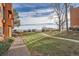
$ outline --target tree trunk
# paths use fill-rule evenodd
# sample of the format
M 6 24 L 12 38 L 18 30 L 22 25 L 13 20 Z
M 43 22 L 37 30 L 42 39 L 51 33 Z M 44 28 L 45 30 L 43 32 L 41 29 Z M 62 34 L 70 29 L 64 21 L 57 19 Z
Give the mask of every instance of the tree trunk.
M 59 31 L 61 31 L 61 26 L 60 23 L 61 25 L 60 20 L 60 16 L 59 18 Z
M 67 11 L 67 3 L 65 3 L 65 13 L 66 11 L 65 15 L 66 25 L 66 29 L 68 33 L 68 22 Z

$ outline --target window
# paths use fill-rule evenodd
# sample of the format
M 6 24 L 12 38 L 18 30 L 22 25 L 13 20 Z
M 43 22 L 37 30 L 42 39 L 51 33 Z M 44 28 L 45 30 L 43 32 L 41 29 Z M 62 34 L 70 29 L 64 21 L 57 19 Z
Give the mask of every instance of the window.
M 5 15 L 5 8 L 3 6 L 3 19 L 6 20 Z
M 12 13 L 11 10 L 8 10 L 8 18 L 11 18 L 12 17 Z
M 11 14 L 12 14 L 11 10 L 8 10 L 8 13 Z
M 0 28 L 0 34 L 2 34 L 2 28 Z

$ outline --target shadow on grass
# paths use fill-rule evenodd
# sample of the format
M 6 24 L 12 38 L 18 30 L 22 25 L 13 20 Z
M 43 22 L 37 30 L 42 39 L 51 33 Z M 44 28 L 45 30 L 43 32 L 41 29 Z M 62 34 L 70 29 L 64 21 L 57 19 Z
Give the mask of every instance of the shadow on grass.
M 67 56 L 72 55 L 70 56 L 79 55 L 79 44 L 75 44 L 67 41 L 67 42 L 59 40 L 61 41 L 57 40 L 59 39 L 54 39 L 46 37 L 44 38 L 43 38 L 32 43 L 27 45 L 28 46 L 30 50 L 40 52 L 38 53 L 43 53 L 45 55 L 51 55 L 49 56 L 55 55 L 60 56 L 58 55 L 63 56 Z
M 41 55 L 45 55 L 48 56 L 46 55 L 55 56 L 72 56 L 77 55 L 75 56 L 79 55 L 79 43 L 76 43 L 68 41 L 61 40 L 57 39 L 44 36 L 43 35 L 39 33 L 38 34 L 34 33 L 36 34 L 32 34 L 30 35 L 25 37 L 24 41 L 27 46 L 33 55 L 35 50 L 36 52 L 41 53 Z M 30 37 L 30 38 L 29 39 L 29 37 Z M 32 38 L 31 39 L 31 37 L 32 37 Z

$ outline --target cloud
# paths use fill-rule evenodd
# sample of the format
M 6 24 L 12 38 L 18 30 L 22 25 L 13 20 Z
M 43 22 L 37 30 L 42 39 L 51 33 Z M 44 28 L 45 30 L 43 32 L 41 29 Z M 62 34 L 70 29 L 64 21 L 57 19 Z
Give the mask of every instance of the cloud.
M 24 24 L 33 24 L 46 23 L 53 23 L 53 20 L 52 20 L 48 17 L 52 16 L 53 12 L 52 14 L 53 10 L 52 8 L 47 8 L 49 9 L 39 9 L 34 11 L 26 12 L 19 12 L 19 14 L 22 26 Z
M 53 12 L 53 8 L 48 8 L 44 9 L 40 9 L 34 10 L 35 12 L 40 13 L 51 12 Z
M 47 3 L 38 3 L 38 4 L 37 3 L 19 3 L 19 4 L 15 4 L 15 3 L 13 5 L 16 10 L 20 10 L 21 11 L 21 10 L 24 11 L 24 12 L 19 12 L 19 15 L 21 18 L 25 18 L 25 17 L 43 17 L 44 16 L 50 15 L 53 12 L 53 8 L 50 8 L 50 4 L 47 4 Z M 39 9 L 36 8 L 39 7 Z M 43 6 L 44 8 L 42 8 Z M 49 7 L 48 9 L 47 7 Z M 27 10 L 29 11 L 27 12 Z M 29 7 L 29 8 L 28 8 Z M 33 8 L 33 9 L 32 8 Z M 25 12 L 26 11 L 26 12 Z
M 40 9 L 28 12 L 19 12 L 19 16 L 23 18 L 24 17 L 41 17 L 49 15 L 53 13 L 53 8 L 49 8 L 47 9 Z
M 53 23 L 51 21 L 53 20 L 48 19 L 48 16 L 44 16 L 46 17 L 30 17 L 20 18 L 22 26 L 24 24 L 34 24 L 47 23 Z
M 21 12 L 19 13 L 21 17 L 20 16 L 21 24 L 21 25 L 26 24 L 37 24 L 46 23 L 50 23 L 57 24 L 55 22 L 59 21 L 58 20 L 58 19 L 55 13 L 52 13 L 48 15 L 38 17 L 34 17 L 34 15 L 38 15 L 36 13 L 32 11 L 33 12 Z M 68 19 L 70 19 L 70 16 L 68 12 Z M 51 16 L 52 18 L 53 19 L 50 18 Z
M 32 11 L 36 9 L 42 9 L 51 8 L 52 7 L 50 3 L 14 3 L 13 6 L 13 8 L 17 10 L 19 12 L 25 12 Z

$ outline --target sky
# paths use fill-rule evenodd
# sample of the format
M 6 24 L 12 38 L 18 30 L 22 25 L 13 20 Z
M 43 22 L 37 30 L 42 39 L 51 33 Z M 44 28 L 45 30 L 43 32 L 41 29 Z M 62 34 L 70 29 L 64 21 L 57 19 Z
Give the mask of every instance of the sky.
M 53 12 L 51 3 L 28 3 L 24 4 L 26 3 L 20 3 L 22 4 L 18 3 L 17 4 L 13 4 L 13 8 L 16 9 L 16 10 L 18 13 L 19 11 L 20 17 L 24 18 L 22 17 L 41 17 L 49 15 Z
M 22 12 L 27 12 L 32 11 L 36 9 L 44 9 L 51 8 L 52 7 L 50 3 L 14 3 L 13 5 L 13 9 L 14 7 L 17 11 Z
M 51 3 L 15 3 L 14 2 L 13 7 L 18 13 L 20 17 L 19 19 L 21 20 L 21 26 L 19 28 L 21 29 L 25 29 L 29 28 L 27 29 L 41 28 L 45 26 L 46 27 L 56 28 L 58 26 L 55 25 L 56 19 L 52 19 L 49 17 L 53 16 L 56 17 L 55 14 L 54 12 L 53 14 L 53 5 L 52 7 Z M 30 26 L 30 24 L 31 24 L 31 25 Z M 38 26 L 37 27 L 37 25 L 38 25 Z

